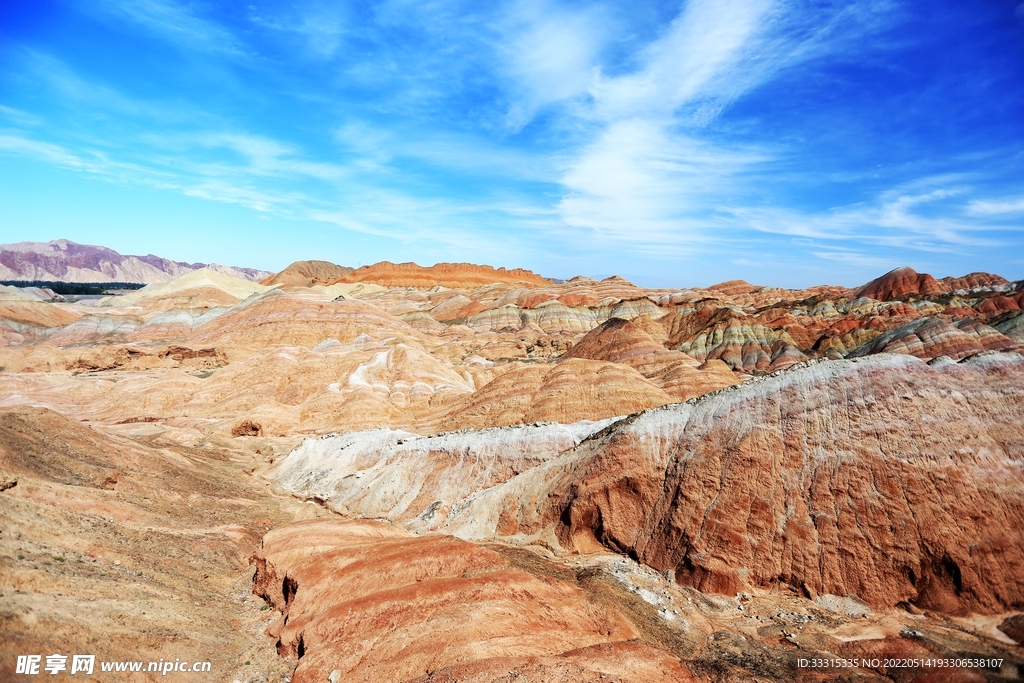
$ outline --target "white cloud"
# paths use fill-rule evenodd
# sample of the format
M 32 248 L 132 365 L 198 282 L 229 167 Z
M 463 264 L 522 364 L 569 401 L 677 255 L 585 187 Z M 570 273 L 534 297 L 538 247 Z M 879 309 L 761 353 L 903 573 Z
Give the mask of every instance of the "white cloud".
M 669 134 L 662 123 L 636 119 L 613 123 L 573 161 L 560 180 L 567 192 L 557 206 L 566 225 L 591 231 L 593 235 L 607 241 L 636 243 L 667 242 L 696 243 L 710 238 L 703 229 L 709 225 L 705 197 L 722 194 L 736 171 L 758 160 L 758 154 L 750 151 L 725 151 L 689 138 Z
M 614 78 L 599 78 L 592 88 L 597 116 L 607 120 L 630 118 L 640 115 L 662 118 L 671 115 L 681 106 L 696 99 L 709 97 L 708 85 L 730 69 L 735 68 L 759 31 L 772 3 L 768 0 L 690 0 L 663 36 L 649 45 L 644 51 L 641 68 L 633 73 Z
M 182 4 L 173 0 L 87 0 L 81 3 L 83 11 L 120 20 L 127 20 L 146 29 L 172 43 L 186 48 L 207 52 L 238 56 L 246 52 L 233 34 L 217 22 L 204 18 L 193 11 L 195 3 Z
M 1024 213 L 1024 197 L 1019 197 L 1002 200 L 976 200 L 969 203 L 967 208 L 968 212 L 974 215 L 981 215 L 986 216 L 1003 214 Z
M 33 114 L 11 107 L 0 105 L 0 115 L 6 118 L 13 123 L 22 126 L 37 126 L 44 122 L 42 118 Z
M 725 0 L 690 0 L 665 32 L 640 53 L 637 70 L 614 78 L 598 75 L 590 89 L 594 103 L 584 116 L 596 124 L 594 138 L 575 155 L 560 181 L 566 192 L 557 206 L 567 226 L 589 230 L 606 240 L 648 244 L 661 241 L 692 244 L 712 240 L 710 215 L 732 182 L 731 177 L 765 158 L 764 151 L 738 151 L 715 146 L 686 132 L 679 111 L 686 105 L 698 105 L 694 117 L 703 125 L 718 115 L 723 107 L 721 89 L 714 85 L 744 67 L 744 56 L 751 53 L 773 4 L 768 0 Z M 754 82 L 749 73 L 743 79 Z
M 763 143 L 758 149 L 734 149 L 704 134 L 704 129 L 740 96 L 777 75 L 780 70 L 850 46 L 865 33 L 876 29 L 890 0 L 866 0 L 839 8 L 798 6 L 782 0 L 689 0 L 663 33 L 636 54 L 636 69 L 617 77 L 597 74 L 589 90 L 593 101 L 574 110 L 593 136 L 577 150 L 560 181 L 565 193 L 558 206 L 566 224 L 622 243 L 649 244 L 663 239 L 678 244 L 722 241 L 746 227 L 715 216 L 750 194 L 752 176 L 763 178 L 771 159 L 783 151 Z M 910 228 L 911 218 L 894 205 L 888 220 Z M 815 229 L 789 227 L 797 234 L 820 232 Z
M 329 59 L 335 56 L 343 45 L 348 29 L 347 7 L 339 3 L 305 2 L 274 7 L 268 14 L 265 9 L 249 5 L 249 19 L 254 24 L 285 35 L 291 34 L 300 38 L 309 55 L 322 59 Z
M 751 228 L 762 232 L 834 242 L 858 242 L 866 246 L 910 249 L 924 252 L 947 253 L 969 248 L 1001 246 L 1002 241 L 989 235 L 1005 230 L 1007 226 L 981 223 L 967 217 L 972 203 L 964 198 L 972 191 L 963 185 L 928 187 L 941 184 L 950 177 L 923 178 L 884 192 L 871 201 L 815 213 L 803 213 L 792 210 L 772 208 L 737 208 L 730 210 L 736 220 Z
M 499 61 L 499 70 L 507 77 L 513 100 L 507 115 L 507 125 L 514 131 L 521 130 L 544 106 L 585 95 L 593 83 L 598 56 L 611 31 L 610 22 L 600 8 L 569 9 L 544 0 L 522 0 L 513 4 L 498 22 L 499 38 L 495 47 Z
M 898 267 L 900 263 L 890 258 L 868 255 L 858 251 L 833 249 L 822 251 L 813 251 L 812 254 L 818 258 L 872 270 L 884 270 Z
M 83 159 L 60 146 L 46 142 L 33 140 L 19 135 L 0 134 L 0 150 L 14 154 L 33 158 L 69 168 L 86 169 L 88 165 Z
M 322 180 L 335 181 L 345 178 L 348 174 L 347 170 L 339 164 L 311 161 L 303 158 L 301 151 L 278 141 L 261 136 L 237 133 L 216 133 L 199 135 L 195 140 L 201 145 L 232 150 L 245 158 L 247 163 L 243 166 L 234 166 L 235 170 L 248 174 L 266 176 L 303 176 Z

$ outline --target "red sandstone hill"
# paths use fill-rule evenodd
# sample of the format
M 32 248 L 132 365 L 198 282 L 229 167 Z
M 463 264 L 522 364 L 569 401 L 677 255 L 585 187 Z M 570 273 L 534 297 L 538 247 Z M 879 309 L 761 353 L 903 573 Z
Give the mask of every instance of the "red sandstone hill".
M 1024 607 L 1024 491 L 1019 462 L 1024 449 L 1024 358 L 1014 353 L 992 353 L 964 361 L 928 363 L 906 355 L 884 354 L 865 359 L 817 362 L 748 382 L 690 402 L 647 411 L 607 426 L 577 424 L 579 446 L 569 449 L 551 439 L 557 428 L 540 426 L 412 439 L 403 433 L 370 432 L 308 442 L 281 463 L 276 475 L 284 487 L 347 514 L 402 520 L 472 540 L 532 543 L 583 553 L 614 551 L 634 558 L 681 584 L 703 592 L 730 595 L 749 590 L 793 590 L 815 600 L 819 596 L 853 597 L 873 607 L 890 608 L 903 604 L 949 613 L 1014 611 Z M 405 482 L 408 489 L 395 493 L 396 481 Z
M 710 291 L 729 296 L 749 294 L 759 289 L 760 285 L 753 285 L 741 279 L 727 281 L 706 287 Z
M 496 283 L 515 283 L 527 287 L 533 287 L 553 284 L 552 280 L 540 276 L 528 270 L 520 269 L 507 270 L 503 267 L 496 269 L 490 266 L 465 263 L 439 263 L 427 268 L 411 262 L 396 264 L 386 261 L 362 267 L 339 278 L 335 282 L 348 283 L 366 282 L 393 287 L 408 287 L 428 289 L 438 285 L 451 288 L 471 288 Z
M 927 273 L 918 273 L 910 267 L 900 267 L 864 285 L 855 292 L 854 297 L 864 296 L 881 301 L 885 301 L 910 295 L 929 296 L 948 293 L 961 289 L 968 290 L 978 287 L 1009 284 L 1007 280 L 997 275 L 980 272 L 975 272 L 959 278 L 948 277 L 938 280 Z
M 317 260 L 306 260 L 294 262 L 281 271 L 262 280 L 260 284 L 270 286 L 278 284 L 308 287 L 319 284 L 328 285 L 353 272 L 354 268 L 341 266 L 330 262 Z
M 854 595 L 871 605 L 891 607 L 903 602 L 948 612 L 967 611 L 998 612 L 1024 608 L 1024 501 L 1019 462 L 1024 445 L 1018 425 L 1024 420 L 1024 361 L 1017 355 L 997 354 L 962 363 L 931 366 L 906 356 L 876 356 L 869 360 L 818 363 L 683 405 L 648 411 L 579 446 L 574 473 L 545 497 L 560 492 L 562 499 L 545 517 L 557 523 L 560 542 L 582 550 L 603 546 L 636 557 L 656 570 L 671 572 L 677 581 L 706 592 L 732 594 L 743 589 L 787 584 L 809 595 Z

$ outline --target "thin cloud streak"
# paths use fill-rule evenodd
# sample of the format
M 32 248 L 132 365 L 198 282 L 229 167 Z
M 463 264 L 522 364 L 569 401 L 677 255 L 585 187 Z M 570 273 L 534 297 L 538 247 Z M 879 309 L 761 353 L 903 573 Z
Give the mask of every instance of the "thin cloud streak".
M 216 22 L 197 15 L 190 9 L 196 5 L 187 6 L 172 0 L 88 0 L 81 4 L 83 11 L 103 17 L 115 22 L 128 21 L 173 44 L 188 49 L 237 57 L 246 54 L 233 33 Z

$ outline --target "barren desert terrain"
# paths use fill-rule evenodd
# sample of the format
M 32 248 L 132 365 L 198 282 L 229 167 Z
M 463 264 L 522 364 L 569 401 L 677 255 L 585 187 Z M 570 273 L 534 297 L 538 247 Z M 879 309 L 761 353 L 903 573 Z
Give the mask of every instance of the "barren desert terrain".
M 0 288 L 0 679 L 14 681 L 18 655 L 92 653 L 103 661 L 209 660 L 210 673 L 95 672 L 89 681 L 142 681 L 476 683 L 742 681 L 1011 681 L 1024 676 L 1024 285 L 986 272 L 939 279 L 901 267 L 855 289 L 829 285 L 796 291 L 732 281 L 706 288 L 648 289 L 619 278 L 552 280 L 529 271 L 462 264 L 378 264 L 356 268 L 304 260 L 257 282 L 249 271 L 173 266 L 182 272 L 128 293 L 79 302 L 52 297 L 43 289 Z

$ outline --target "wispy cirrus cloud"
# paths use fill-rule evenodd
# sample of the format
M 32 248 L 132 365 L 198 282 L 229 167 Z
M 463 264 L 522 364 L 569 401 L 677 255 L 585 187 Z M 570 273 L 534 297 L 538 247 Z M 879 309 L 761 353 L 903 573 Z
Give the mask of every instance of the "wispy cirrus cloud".
M 962 251 L 966 247 L 991 247 L 1006 246 L 1008 234 L 1024 232 L 1024 226 L 980 222 L 972 218 L 973 207 L 987 202 L 971 198 L 977 192 L 957 177 L 942 176 L 935 178 L 922 178 L 883 192 L 873 200 L 822 212 L 811 213 L 773 208 L 737 208 L 731 212 L 736 219 L 757 231 L 837 243 L 858 242 L 867 247 L 887 247 L 938 253 Z
M 197 4 L 178 2 L 174 0 L 96 0 L 81 3 L 82 11 L 118 23 L 128 22 L 144 29 L 150 33 L 161 37 L 171 43 L 188 49 L 225 55 L 240 56 L 248 52 L 234 33 L 212 18 L 205 17 L 197 11 Z
M 79 156 L 55 144 L 28 138 L 11 131 L 16 134 L 4 134 L 0 131 L 0 149 L 10 154 L 25 156 L 55 164 L 66 168 L 79 169 L 86 169 L 89 164 Z
M 744 54 L 751 51 L 751 43 L 766 30 L 765 19 L 773 5 L 772 0 L 726 0 L 719 2 L 711 0 L 693 0 L 687 3 L 663 35 L 642 50 L 639 69 L 617 77 L 600 77 L 592 87 L 595 115 L 607 121 L 641 116 L 659 119 L 671 118 L 680 107 L 695 100 L 713 95 L 708 86 L 739 65 Z
M 692 138 L 669 134 L 662 122 L 639 119 L 614 122 L 601 132 L 596 140 L 575 157 L 559 180 L 567 192 L 556 205 L 560 215 L 566 225 L 588 231 L 593 238 L 612 243 L 657 243 L 696 244 L 713 240 L 713 210 L 705 204 L 707 196 L 725 192 L 735 174 L 764 158 L 758 150 L 727 149 Z
M 283 36 L 296 40 L 304 47 L 306 54 L 321 60 L 332 59 L 343 46 L 345 38 L 351 31 L 350 8 L 343 4 L 311 0 L 283 5 L 264 6 L 248 5 L 248 20 L 258 26 Z
M 872 29 L 889 2 L 861 2 L 828 12 L 809 10 L 814 20 L 808 20 L 805 6 L 778 0 L 715 2 L 708 0 L 693 0 L 685 5 L 663 34 L 639 51 L 636 70 L 613 77 L 598 73 L 590 89 L 592 104 L 582 110 L 592 129 L 592 139 L 577 150 L 560 181 L 566 192 L 558 204 L 564 222 L 615 244 L 672 242 L 678 245 L 722 242 L 723 233 L 737 226 L 716 215 L 748 200 L 750 179 L 768 175 L 782 148 L 769 142 L 743 146 L 724 142 L 704 130 L 729 104 L 786 69 L 823 54 Z M 845 32 L 840 45 L 828 39 Z
M 972 215 L 990 216 L 1008 214 L 1019 214 L 1024 213 L 1024 196 L 1006 199 L 988 200 L 974 200 L 969 203 L 966 210 Z
M 613 36 L 613 25 L 606 9 L 600 6 L 570 8 L 543 0 L 526 0 L 510 4 L 493 22 L 497 34 L 493 40 L 497 71 L 506 80 L 509 100 L 506 123 L 511 132 L 518 132 L 545 107 L 589 95 L 598 74 L 599 55 Z

